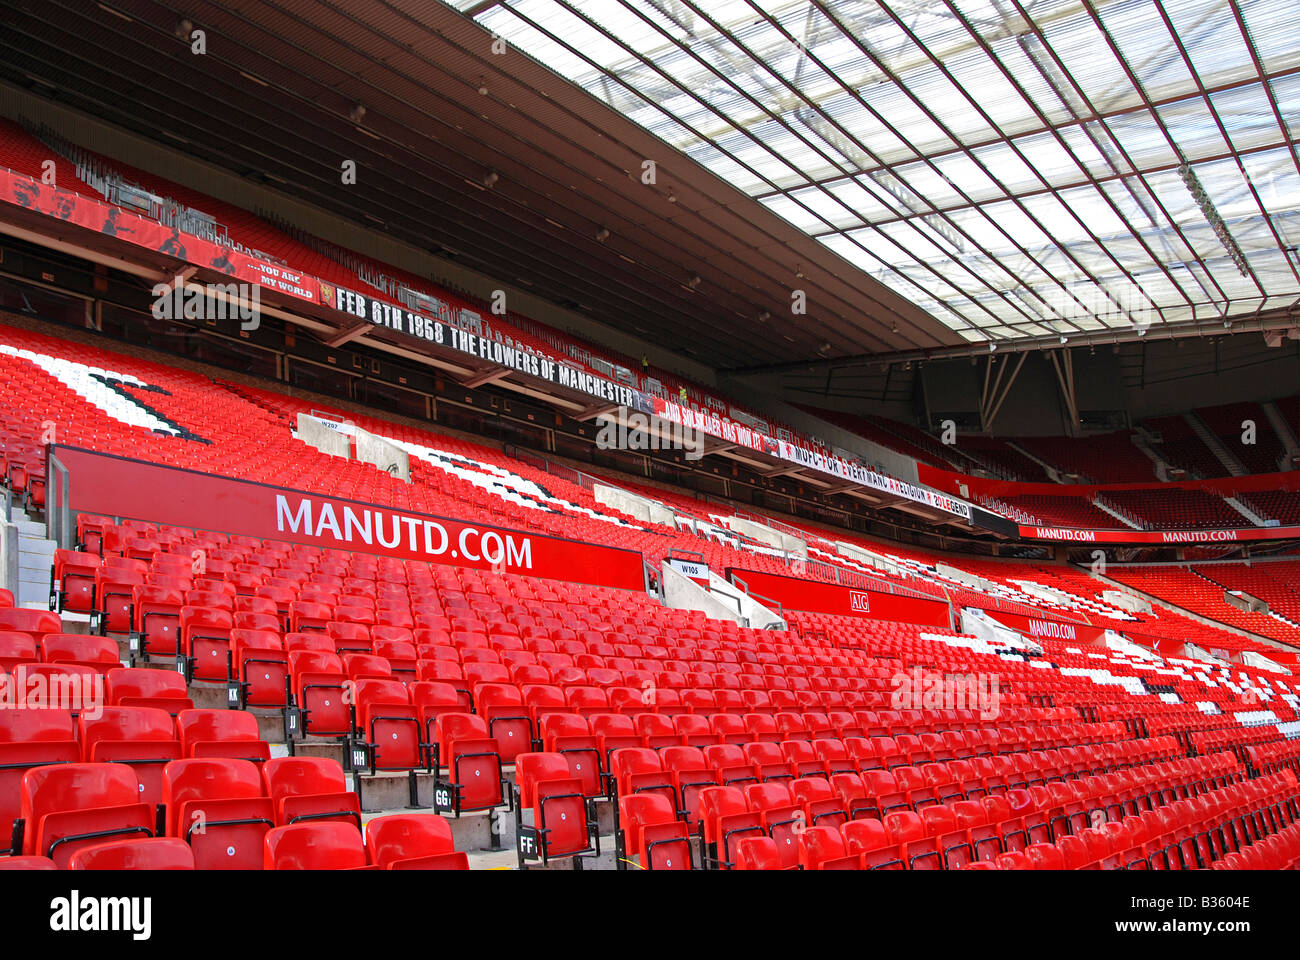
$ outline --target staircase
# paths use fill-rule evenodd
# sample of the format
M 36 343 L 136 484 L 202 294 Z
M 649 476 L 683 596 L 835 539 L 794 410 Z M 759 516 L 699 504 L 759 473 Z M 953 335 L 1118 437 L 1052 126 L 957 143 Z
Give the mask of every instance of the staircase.
M 1131 436 L 1132 442 L 1141 452 L 1154 463 L 1156 477 L 1162 482 L 1169 481 L 1168 465 L 1151 446 L 1150 437 L 1142 427 L 1138 427 Z
M 1032 453 L 1023 447 L 1013 442 L 1008 440 L 1007 445 L 1018 453 L 1042 467 L 1051 481 L 1055 483 L 1062 483 L 1066 482 L 1057 468 Z
M 1119 520 L 1125 526 L 1137 530 L 1147 529 L 1147 528 L 1109 504 L 1099 495 L 1096 495 L 1091 501 L 1094 506 Z
M 50 590 L 50 580 L 56 543 L 46 537 L 46 528 L 44 523 L 32 520 L 20 506 L 12 506 L 9 519 L 18 529 L 19 560 L 18 587 L 15 597 L 16 606 L 37 609 L 48 609 Z
M 1213 433 L 1195 413 L 1187 413 L 1182 415 L 1183 419 L 1230 473 L 1234 477 L 1247 475 L 1250 471 L 1231 453 L 1218 436 Z
M 1242 501 L 1227 495 L 1224 499 L 1226 503 L 1248 520 L 1255 526 L 1263 527 L 1267 525 L 1267 520 Z

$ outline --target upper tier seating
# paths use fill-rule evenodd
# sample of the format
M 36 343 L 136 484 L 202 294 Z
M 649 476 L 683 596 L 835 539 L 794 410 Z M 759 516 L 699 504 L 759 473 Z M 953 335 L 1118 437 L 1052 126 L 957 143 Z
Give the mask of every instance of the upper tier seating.
M 1222 463 L 1181 416 L 1149 418 L 1144 424 L 1147 428 L 1160 436 L 1160 442 L 1151 444 L 1154 450 L 1167 462 L 1188 472 L 1192 477 L 1201 478 L 1225 477 L 1229 475 L 1227 467 Z
M 1115 517 L 1098 508 L 1086 499 L 1069 496 L 1028 495 L 1003 498 L 1003 502 L 1023 510 L 1046 523 L 1086 528 L 1107 529 L 1119 527 L 1120 523 Z
M 1229 453 L 1240 461 L 1250 473 L 1263 474 L 1275 472 L 1280 469 L 1284 448 L 1262 406 L 1257 403 L 1236 403 L 1196 409 L 1195 413 L 1220 440 Z M 1244 425 L 1247 421 L 1254 424 L 1254 443 L 1243 443 Z
M 1064 475 L 1076 474 L 1080 482 L 1115 483 L 1133 483 L 1150 482 L 1156 479 L 1154 463 L 1132 442 L 1133 431 L 1118 431 L 1075 438 L 1061 437 L 1025 437 L 1016 439 L 1017 444 L 1056 468 Z
M 1130 490 L 1105 490 L 1102 497 L 1127 515 L 1155 529 L 1203 529 L 1247 527 L 1252 525 L 1248 519 L 1225 502 L 1221 496 L 1198 490 L 1188 490 L 1170 487 L 1166 489 Z

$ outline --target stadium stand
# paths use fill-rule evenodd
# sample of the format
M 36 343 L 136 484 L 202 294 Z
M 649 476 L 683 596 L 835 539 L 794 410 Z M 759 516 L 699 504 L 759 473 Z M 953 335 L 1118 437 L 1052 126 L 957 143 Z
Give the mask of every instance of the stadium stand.
M 77 517 L 76 544 L 50 556 L 50 610 L 24 609 L 0 594 L 0 681 L 5 695 L 36 709 L 0 713 L 0 869 L 472 869 L 500 863 L 654 869 L 1243 869 L 1300 865 L 1300 686 L 1288 670 L 1300 646 L 1299 562 L 1109 565 L 1103 580 L 1068 564 L 983 558 L 896 544 L 760 513 L 753 516 L 800 539 L 807 554 L 769 545 L 726 525 L 737 509 L 629 480 L 609 480 L 712 527 L 704 534 L 635 518 L 597 499 L 590 473 L 562 476 L 501 448 L 9 325 L 0 327 L 0 480 L 26 517 L 40 517 L 48 503 L 47 442 L 222 476 L 639 552 L 653 569 L 676 553 L 701 557 L 713 571 L 749 571 L 948 604 L 949 627 L 782 608 L 783 626 L 767 630 L 664 604 L 650 593 L 537 578 L 85 513 Z M 0 165 L 37 178 L 52 146 L 93 176 L 59 184 L 121 204 L 114 183 L 143 189 L 164 219 L 204 214 L 231 244 L 345 286 L 379 271 L 430 297 L 448 295 L 426 281 L 101 155 L 36 137 L 1 122 Z M 952 449 L 910 424 L 816 409 L 824 420 L 941 469 L 1045 484 L 1055 472 L 1105 483 L 1150 482 L 1154 466 L 1125 431 L 1073 440 L 968 438 Z M 1106 491 L 1105 499 L 1153 530 L 1219 529 L 1251 525 L 1216 492 L 1161 488 Z M 1258 403 L 1198 409 L 1201 419 L 1252 472 L 1277 470 L 1285 450 Z M 345 435 L 364 429 L 410 455 L 411 480 L 315 449 L 297 433 L 304 414 Z M 1148 419 L 1160 457 L 1200 478 L 1230 473 L 1182 416 Z M 1006 494 L 1004 503 L 1048 524 L 1113 529 L 1117 519 L 1080 495 Z M 566 354 L 597 372 L 632 361 L 513 316 L 504 334 L 528 350 Z M 633 376 L 701 409 L 734 410 L 727 398 L 648 366 Z M 1086 643 L 962 621 L 976 611 L 1108 634 Z M 1243 493 L 1267 519 L 1296 520 L 1295 493 Z M 1102 595 L 1116 581 L 1157 599 L 1140 613 Z M 1261 443 L 1246 452 L 1230 441 L 1244 417 L 1258 420 Z M 1239 609 L 1224 591 L 1259 597 L 1272 613 Z M 54 687 L 103 701 L 41 702 Z M 1277 406 L 1294 422 L 1296 398 Z
M 488 856 L 463 832 L 477 811 L 515 810 L 514 839 L 526 836 L 545 865 L 583 860 L 650 869 L 1224 868 L 1296 862 L 1299 788 L 1287 742 L 1300 728 L 1291 678 L 1245 666 L 1035 638 L 1018 648 L 954 630 L 787 610 L 788 631 L 758 630 L 661 605 L 649 595 L 83 515 L 78 548 L 57 558 L 55 605 L 68 617 L 94 613 L 103 635 L 79 635 L 55 613 L 13 610 L 3 623 L 8 677 L 51 668 L 104 677 L 112 705 L 94 722 L 65 710 L 0 728 L 15 865 L 68 867 L 465 869 Z M 487 447 L 353 415 L 352 422 L 388 436 L 413 454 L 412 484 L 316 452 L 292 438 L 304 402 L 6 328 L 3 375 L 28 402 L 3 407 L 5 451 L 15 463 L 40 422 L 53 416 L 66 442 L 234 475 L 258 476 L 358 499 L 475 518 L 635 547 L 659 559 L 673 547 L 705 547 L 713 563 L 792 574 L 790 559 L 636 522 L 597 502 L 588 491 Z M 1274 650 L 1173 613 L 1138 618 L 1101 601 L 1102 583 L 1073 568 L 959 558 L 852 538 L 896 564 L 897 572 L 852 564 L 816 529 L 794 526 L 810 544 L 804 577 L 848 575 L 1002 612 L 1064 617 L 1227 649 Z M 994 686 L 963 692 L 961 703 L 899 705 L 899 678 L 913 670 L 992 677 Z M 395 774 L 447 795 L 423 811 L 375 817 L 365 805 Z M 1214 612 L 1217 620 L 1297 643 L 1300 632 Z M 653 487 L 659 498 L 710 516 L 706 504 Z M 187 808 L 207 809 L 208 833 L 188 831 Z M 154 411 L 103 390 L 100 377 L 115 381 Z M 987 582 L 977 591 L 940 565 L 951 563 Z M 1201 613 L 1204 589 L 1175 597 L 1179 606 Z M 351 683 L 355 705 L 331 716 L 336 697 Z M 322 755 L 278 756 L 287 742 Z M 183 657 L 188 676 L 155 668 Z M 1048 601 L 1033 585 L 1054 588 L 1069 600 Z

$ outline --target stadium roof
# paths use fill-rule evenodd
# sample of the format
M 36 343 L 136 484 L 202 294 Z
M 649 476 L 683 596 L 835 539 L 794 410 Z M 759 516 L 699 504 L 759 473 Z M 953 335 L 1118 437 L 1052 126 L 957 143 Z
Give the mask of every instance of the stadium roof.
M 1300 42 L 1300 10 L 1292 0 L 1180 0 L 1176 3 L 974 0 L 444 0 L 676 148 L 924 310 L 969 343 L 1098 334 L 1124 339 L 1170 326 L 1294 310 L 1300 295 Z

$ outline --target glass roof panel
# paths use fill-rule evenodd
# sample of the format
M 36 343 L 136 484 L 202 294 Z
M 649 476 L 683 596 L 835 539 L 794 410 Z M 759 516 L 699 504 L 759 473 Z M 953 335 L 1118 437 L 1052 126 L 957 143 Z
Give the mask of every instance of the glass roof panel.
M 1046 335 L 1062 323 L 1044 306 L 1059 302 L 1069 280 L 1138 284 L 1155 307 L 1154 324 L 1251 310 L 1300 299 L 1293 249 L 1300 240 L 1300 161 L 1293 147 L 1300 127 L 1300 18 L 1294 0 L 1091 0 L 747 0 L 444 0 L 809 234 L 828 250 L 928 311 L 964 339 Z M 1074 311 L 1067 325 L 1088 328 L 1133 325 L 1130 317 Z M 1205 191 L 1199 203 L 1178 171 L 1187 163 Z M 1214 229 L 1220 222 L 1239 251 L 1246 277 Z

